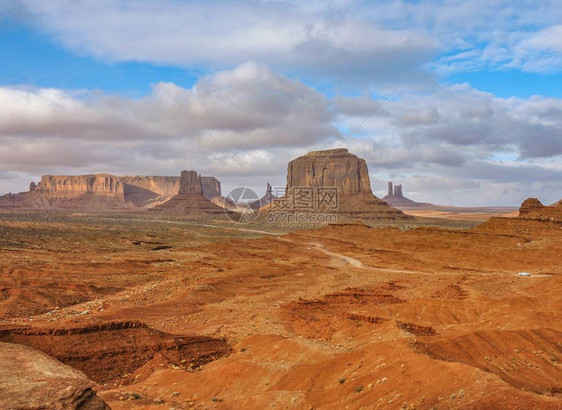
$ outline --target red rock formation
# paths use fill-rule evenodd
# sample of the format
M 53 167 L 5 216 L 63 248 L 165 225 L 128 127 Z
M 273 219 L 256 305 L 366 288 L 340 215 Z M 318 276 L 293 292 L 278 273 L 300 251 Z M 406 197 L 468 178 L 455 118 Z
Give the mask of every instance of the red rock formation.
M 124 184 L 119 181 L 117 177 L 109 174 L 94 174 L 90 175 L 70 176 L 61 176 L 47 175 L 42 177 L 40 182 L 31 191 L 8 196 L 0 197 L 0 208 L 14 209 L 66 209 L 90 211 L 104 211 L 128 208 L 124 195 Z
M 202 364 L 230 353 L 230 348 L 225 340 L 204 336 L 189 335 L 177 336 L 156 330 L 139 321 L 110 321 L 88 325 L 80 325 L 75 327 L 19 328 L 10 328 L 0 329 L 0 342 L 16 343 L 37 349 L 83 372 L 90 378 L 99 383 L 105 383 L 111 380 L 122 379 L 122 374 L 134 372 L 156 357 L 164 358 L 175 365 L 181 365 L 182 360 Z
M 179 193 L 166 202 L 151 209 L 156 212 L 160 212 L 170 214 L 222 214 L 225 209 L 213 203 L 208 199 L 203 196 L 201 177 L 196 171 L 182 171 L 179 186 Z
M 359 219 L 411 219 L 411 217 L 392 207 L 372 194 L 366 161 L 343 149 L 311 152 L 290 162 L 288 168 L 286 196 L 275 202 L 270 211 L 282 209 L 287 212 L 321 212 L 337 214 L 348 218 Z
M 85 194 L 93 194 L 111 196 L 119 196 L 123 194 L 123 183 L 118 180 L 114 175 L 106 174 L 94 174 L 90 175 L 70 176 L 59 176 L 49 175 L 43 176 L 36 188 L 36 191 L 43 192 L 55 193 L 59 195 L 78 196 Z
M 412 200 L 404 196 L 402 190 L 402 184 L 395 185 L 393 190 L 393 182 L 388 182 L 388 194 L 381 199 L 390 205 L 391 205 L 399 209 L 404 210 L 408 210 L 424 208 L 428 209 L 437 207 L 436 205 L 425 203 L 419 203 Z
M 249 204 L 250 208 L 255 209 L 257 209 L 268 206 L 274 202 L 277 198 L 273 192 L 271 185 L 268 182 L 266 186 L 266 191 L 265 195 L 258 200 L 253 202 Z
M 49 356 L 32 348 L 20 344 L 0 343 L 0 404 L 0 408 L 5 409 L 75 409 L 108 410 L 109 406 L 100 398 L 96 394 L 92 388 L 97 384 L 89 379 L 82 372 L 63 364 Z
M 536 198 L 527 198 L 521 205 L 519 212 L 519 218 L 549 221 L 558 223 L 562 222 L 562 208 L 561 201 L 549 206 L 545 206 Z
M 347 149 L 334 149 L 323 151 L 314 151 L 289 162 L 287 178 L 287 188 L 294 187 L 334 187 L 338 189 L 339 194 L 343 196 L 359 194 L 361 193 L 372 194 L 366 162 L 354 155 L 349 153 Z
M 180 189 L 180 177 L 160 176 L 124 176 L 118 177 L 108 174 L 93 174 L 89 175 L 67 176 L 44 175 L 38 185 L 31 181 L 29 191 L 17 194 L 0 196 L 0 209 L 65 209 L 93 211 L 122 210 L 140 208 L 147 208 L 163 203 L 179 193 Z M 195 171 L 185 171 L 183 193 L 205 194 L 209 198 L 220 198 L 220 182 L 214 177 L 199 177 Z
M 199 176 L 196 171 L 185 171 L 185 170 L 181 172 L 179 194 L 184 194 L 188 195 L 193 194 L 198 195 L 202 195 L 202 186 L 200 174 Z
M 536 198 L 527 198 L 521 205 L 519 211 L 519 216 L 522 216 L 529 213 L 529 212 L 544 208 L 544 205 Z
M 206 177 L 201 177 L 202 191 L 204 197 L 211 199 L 221 197 L 221 186 L 220 182 L 214 177 L 204 176 Z

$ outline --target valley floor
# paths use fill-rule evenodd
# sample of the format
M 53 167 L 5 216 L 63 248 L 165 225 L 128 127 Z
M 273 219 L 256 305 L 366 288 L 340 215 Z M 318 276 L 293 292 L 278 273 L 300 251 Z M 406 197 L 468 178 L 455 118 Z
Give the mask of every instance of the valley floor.
M 476 227 L 458 221 L 438 228 L 422 222 L 414 229 L 346 224 L 292 231 L 260 225 L 248 226 L 210 220 L 152 220 L 138 215 L 125 217 L 38 213 L 26 214 L 0 214 L 0 341 L 27 344 L 79 369 L 98 383 L 97 392 L 113 409 L 252 408 L 340 409 L 379 408 L 501 408 L 505 409 L 562 408 L 562 237 L 559 227 L 519 226 L 499 220 Z M 522 270 L 532 273 L 529 277 L 517 276 Z

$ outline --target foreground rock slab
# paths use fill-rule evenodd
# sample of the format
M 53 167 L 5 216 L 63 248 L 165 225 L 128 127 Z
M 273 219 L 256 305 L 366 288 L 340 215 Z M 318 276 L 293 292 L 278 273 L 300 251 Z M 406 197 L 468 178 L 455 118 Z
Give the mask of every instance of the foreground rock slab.
M 47 355 L 29 347 L 17 344 L 5 343 L 0 343 L 0 404 L 0 408 L 5 409 L 67 409 L 102 410 L 110 408 L 92 389 L 96 385 L 81 372 L 61 363 Z

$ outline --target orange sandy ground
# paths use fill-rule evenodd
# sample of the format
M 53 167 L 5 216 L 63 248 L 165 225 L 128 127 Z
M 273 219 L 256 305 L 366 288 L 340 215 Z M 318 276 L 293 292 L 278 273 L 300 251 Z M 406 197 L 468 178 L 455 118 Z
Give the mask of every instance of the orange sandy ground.
M 226 339 L 233 352 L 196 368 L 155 358 L 141 368 L 118 379 L 103 380 L 97 392 L 113 409 L 254 408 L 336 409 L 381 408 L 462 408 L 517 409 L 562 408 L 562 236 L 559 228 L 505 224 L 501 220 L 470 230 L 370 228 L 358 225 L 331 226 L 276 236 L 192 224 L 87 220 L 38 220 L 8 217 L 0 220 L 0 296 L 0 327 L 22 326 L 67 328 L 111 321 L 140 321 L 166 334 L 207 336 Z M 529 271 L 532 277 L 517 277 L 518 271 Z M 88 376 L 98 380 L 105 379 L 99 372 Z M 172 248 L 151 251 L 162 243 Z

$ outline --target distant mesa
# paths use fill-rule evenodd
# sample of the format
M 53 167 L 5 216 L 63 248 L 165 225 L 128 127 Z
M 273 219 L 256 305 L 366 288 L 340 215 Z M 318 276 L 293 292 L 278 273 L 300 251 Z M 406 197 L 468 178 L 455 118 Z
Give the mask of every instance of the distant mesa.
M 30 191 L 17 194 L 8 194 L 0 197 L 0 209 L 40 209 L 44 210 L 63 209 L 71 209 L 88 211 L 126 209 L 135 206 L 128 204 L 125 198 L 125 184 L 112 174 L 90 174 L 92 175 L 69 176 L 44 175 L 38 184 L 30 183 Z
M 91 211 L 135 210 L 151 208 L 167 201 L 180 192 L 180 176 L 116 176 L 109 174 L 101 173 L 95 174 L 71 176 L 55 175 L 44 175 L 39 183 L 31 182 L 29 186 L 29 191 L 16 194 L 8 194 L 0 197 L 0 209 L 74 210 Z M 215 177 L 201 177 L 201 187 L 203 195 L 209 199 L 221 198 L 221 192 L 220 183 Z
M 427 209 L 431 209 L 439 206 L 427 203 L 422 203 L 416 202 L 404 196 L 402 190 L 402 185 L 398 184 L 393 186 L 393 182 L 388 181 L 388 194 L 381 199 L 391 205 L 399 209 L 404 210 Z
M 293 206 L 299 203 L 299 196 L 308 188 L 312 188 L 320 192 L 327 192 L 331 190 L 337 192 L 336 203 L 319 203 L 313 198 L 314 205 L 319 205 L 319 211 L 329 212 L 349 218 L 362 219 L 411 219 L 411 217 L 394 208 L 372 194 L 367 165 L 364 159 L 359 158 L 345 149 L 332 149 L 334 150 L 316 151 L 310 152 L 289 162 L 287 176 L 286 195 L 275 202 L 273 207 L 285 203 L 292 204 L 291 211 L 308 212 L 307 207 Z
M 203 196 L 203 186 L 202 177 L 195 171 L 184 171 L 181 172 L 179 184 L 179 189 L 178 194 L 174 196 L 167 201 L 150 209 L 150 211 L 168 214 L 179 214 L 183 215 L 204 214 L 221 214 L 225 211 L 223 207 L 216 205 L 207 198 Z

